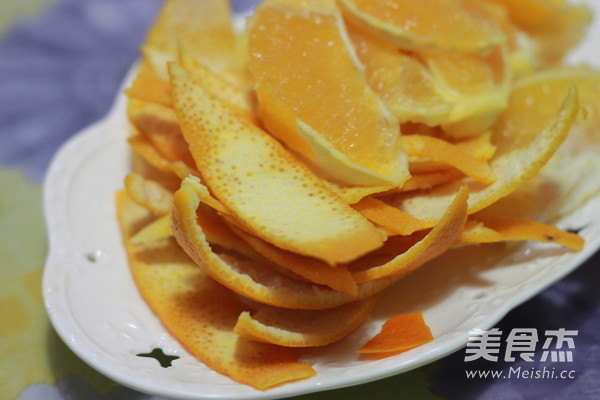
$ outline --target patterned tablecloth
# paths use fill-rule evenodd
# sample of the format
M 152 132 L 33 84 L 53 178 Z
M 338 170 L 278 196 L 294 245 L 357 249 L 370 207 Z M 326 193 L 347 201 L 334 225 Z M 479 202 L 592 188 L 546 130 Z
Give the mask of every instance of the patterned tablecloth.
M 109 108 L 124 74 L 137 56 L 139 45 L 159 6 L 159 0 L 64 0 L 53 3 L 40 17 L 18 22 L 0 38 L 0 398 L 29 400 L 80 399 L 150 399 L 150 397 L 120 386 L 89 368 L 66 347 L 53 330 L 44 311 L 40 290 L 40 283 L 47 246 L 41 204 L 41 182 L 53 154 L 66 139 L 105 114 Z M 528 363 L 523 360 L 513 362 L 477 360 L 467 364 L 464 350 L 414 371 L 361 386 L 302 396 L 303 399 L 549 399 L 600 399 L 600 253 L 572 274 L 510 313 L 497 326 L 506 336 L 516 328 L 535 329 L 541 337 L 549 330 L 565 329 L 578 331 L 571 344 L 573 361 L 566 365 L 573 373 L 565 379 L 506 378 L 466 378 L 466 369 L 494 369 L 506 371 L 520 366 L 525 370 L 548 368 L 564 369 L 566 362 Z M 250 8 L 256 1 L 233 0 L 234 8 L 238 11 Z

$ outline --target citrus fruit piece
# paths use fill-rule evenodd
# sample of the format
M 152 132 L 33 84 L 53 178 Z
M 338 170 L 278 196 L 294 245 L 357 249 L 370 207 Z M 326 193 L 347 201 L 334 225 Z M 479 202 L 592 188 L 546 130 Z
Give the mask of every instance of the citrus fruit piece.
M 497 148 L 495 155 L 490 161 L 490 165 L 497 178 L 496 182 L 490 185 L 486 185 L 467 179 L 454 181 L 447 184 L 440 185 L 425 193 L 418 192 L 405 194 L 395 194 L 381 199 L 389 204 L 399 208 L 417 218 L 434 222 L 447 206 L 460 187 L 466 183 L 469 187 L 469 214 L 474 213 L 488 206 L 517 189 L 522 184 L 536 176 L 566 138 L 579 111 L 577 93 L 576 89 L 570 89 L 557 113 L 549 120 L 545 124 L 543 128 L 534 132 L 528 132 L 523 125 L 515 124 L 509 129 L 493 128 L 493 141 Z M 511 100 L 511 104 L 506 112 L 515 112 Z
M 152 74 L 138 73 L 132 83 L 131 87 L 126 90 L 125 93 L 128 97 L 152 103 L 156 103 L 167 107 L 171 107 L 171 102 L 170 87 L 169 83 L 159 78 Z
M 575 46 L 583 37 L 587 28 L 592 20 L 591 10 L 584 4 L 571 4 L 563 0 L 491 0 L 506 9 L 511 20 L 520 28 L 527 32 L 534 40 L 538 46 L 538 56 L 544 64 L 552 64 L 561 60 L 567 52 Z
M 394 276 L 403 276 L 409 273 L 448 250 L 459 238 L 467 219 L 467 202 L 469 195 L 467 187 L 463 185 L 442 216 L 429 233 L 406 251 L 399 254 L 390 261 L 382 265 L 374 265 L 366 268 L 362 262 L 359 269 L 353 270 L 352 265 L 348 266 L 353 272 L 353 276 L 356 282 L 361 283 Z
M 327 286 L 335 290 L 347 293 L 354 296 L 357 294 L 357 286 L 348 270 L 345 266 L 341 265 L 333 267 L 322 261 L 314 258 L 304 256 L 280 249 L 263 240 L 243 231 L 235 226 L 231 226 L 231 229 L 247 243 L 250 247 L 270 261 L 289 270 L 311 282 Z
M 523 127 L 523 134 L 527 136 L 532 135 L 541 125 L 541 121 L 553 115 L 560 106 L 560 98 L 572 85 L 577 87 L 582 115 L 576 119 L 568 137 L 541 172 L 536 183 L 548 195 L 548 187 L 553 186 L 552 201 L 547 204 L 542 213 L 535 209 L 538 214 L 536 219 L 541 218 L 545 221 L 552 221 L 571 212 L 600 191 L 598 160 L 597 154 L 600 149 L 600 141 L 597 130 L 600 125 L 600 101 L 597 94 L 600 89 L 600 72 L 587 67 L 560 67 L 532 75 L 517 82 L 511 96 L 511 105 L 497 123 L 497 130 L 501 132 L 509 132 L 519 126 Z
M 151 143 L 157 152 L 170 162 L 176 162 L 180 161 L 191 167 L 195 166 L 194 161 L 189 151 L 188 145 L 183 136 L 176 115 L 172 109 L 156 104 L 138 101 L 136 107 L 129 112 L 129 120 L 137 129 L 140 134 Z
M 172 193 L 157 182 L 147 179 L 136 173 L 130 173 L 125 178 L 125 188 L 130 199 L 140 205 L 146 208 L 156 215 L 166 215 L 170 212 L 172 201 Z
M 170 226 L 170 215 L 167 214 L 161 217 L 150 223 L 143 228 L 130 238 L 130 243 L 135 244 L 142 244 L 149 243 L 168 238 L 173 236 L 172 230 Z
M 197 211 L 200 201 L 194 189 L 184 182 L 174 196 L 174 205 L 171 217 L 171 223 L 175 237 L 180 245 L 196 264 L 217 281 L 244 297 L 261 303 L 285 308 L 300 309 L 327 309 L 369 297 L 393 284 L 396 279 L 383 279 L 359 285 L 357 296 L 333 290 L 325 286 L 291 278 L 274 270 L 268 262 L 263 262 L 222 253 L 218 254 L 210 247 L 205 234 L 197 221 Z
M 312 377 L 316 374 L 311 366 L 297 361 L 300 354 L 291 349 L 247 340 L 239 337 L 233 330 L 239 315 L 248 309 L 233 292 L 220 285 L 198 268 L 173 240 L 132 244 L 131 239 L 137 226 L 151 217 L 147 210 L 130 201 L 124 192 L 117 194 L 117 212 L 133 278 L 143 298 L 173 336 L 192 354 L 212 369 L 228 376 L 237 381 L 262 390 L 288 382 Z
M 340 3 L 346 12 L 346 17 L 354 23 L 405 50 L 441 50 L 465 52 L 485 50 L 504 40 L 502 33 L 486 20 L 485 16 L 467 2 L 460 0 L 430 0 L 424 8 L 422 3 L 409 0 L 341 0 Z
M 453 104 L 445 99 L 438 91 L 429 71 L 414 55 L 399 51 L 397 47 L 391 44 L 350 25 L 348 29 L 352 43 L 361 62 L 365 68 L 365 75 L 370 86 L 383 100 L 392 113 L 397 117 L 401 123 L 410 122 L 416 122 L 434 126 L 448 122 Z
M 299 153 L 324 176 L 346 184 L 363 185 L 400 184 L 408 178 L 407 160 L 400 147 L 398 122 L 382 101 L 369 87 L 350 42 L 334 0 L 299 2 L 288 0 L 268 0 L 259 5 L 251 21 L 249 33 L 250 67 L 256 82 L 256 91 L 259 102 L 259 113 L 268 131 L 291 149 Z
M 388 318 L 383 325 L 380 332 L 356 351 L 361 354 L 378 354 L 382 353 L 387 356 L 400 353 L 433 341 L 433 336 L 430 329 L 426 324 L 421 312 L 406 314 L 401 314 Z
M 436 186 L 464 177 L 464 174 L 454 169 L 447 169 L 445 170 L 428 172 L 413 174 L 409 180 L 400 188 L 388 191 L 387 193 L 408 192 L 417 190 L 430 189 Z
M 476 159 L 482 161 L 488 161 L 494 155 L 496 148 L 491 142 L 491 130 L 472 138 L 456 141 L 450 141 L 444 134 L 427 135 L 447 143 L 441 146 L 452 146 L 456 151 L 463 152 Z M 447 170 L 452 167 L 446 163 L 434 160 L 426 156 L 422 157 L 412 156 L 409 159 L 409 168 L 412 174 L 417 174 L 435 171 Z M 404 135 L 407 137 L 412 135 Z
M 206 93 L 202 88 L 193 84 L 181 67 L 171 64 L 174 105 L 185 137 L 204 181 L 218 200 L 229 210 L 234 218 L 255 235 L 283 249 L 321 259 L 331 264 L 350 261 L 380 246 L 385 238 L 384 234 L 325 187 L 320 179 L 290 153 L 275 139 L 259 128 L 240 118 L 220 102 Z
M 323 346 L 341 340 L 355 330 L 366 320 L 377 303 L 379 296 L 373 296 L 367 299 L 325 310 L 296 310 L 292 312 L 289 310 L 267 306 L 261 307 L 256 313 L 245 312 L 241 313 L 233 331 L 246 339 L 288 347 L 306 347 Z
M 342 200 L 348 204 L 354 204 L 358 202 L 363 198 L 372 194 L 383 192 L 390 190 L 390 187 L 395 187 L 389 185 L 367 186 L 352 186 L 341 184 L 340 183 L 323 179 L 323 183 L 333 192 L 337 194 Z
M 192 80 L 213 96 L 218 98 L 227 104 L 238 114 L 258 124 L 258 118 L 256 114 L 256 101 L 253 93 L 236 86 L 212 71 L 210 69 L 195 58 L 180 45 L 179 58 L 179 62 L 189 75 Z
M 419 230 L 429 227 L 429 224 L 414 217 L 409 214 L 398 209 L 390 206 L 384 202 L 368 195 L 352 206 L 358 211 L 372 222 L 385 229 L 388 236 L 401 235 L 409 235 Z
M 236 38 L 232 27 L 230 6 L 227 0 L 204 0 L 199 2 L 187 0 L 167 0 L 159 12 L 146 38 L 144 47 L 150 47 L 156 52 L 164 54 L 164 60 L 160 65 L 164 70 L 166 61 L 177 60 L 178 42 L 186 43 L 189 52 L 206 64 L 218 70 L 229 68 L 235 60 L 236 54 Z M 162 78 L 168 78 L 168 74 L 164 74 Z
M 496 179 L 495 175 L 487 163 L 470 156 L 468 153 L 463 151 L 459 148 L 441 139 L 429 136 L 421 135 L 404 135 L 402 138 L 402 146 L 409 156 L 426 157 L 434 161 L 441 162 L 455 168 L 476 180 L 486 184 L 493 183 Z
M 507 217 L 487 218 L 478 217 L 469 220 L 470 224 L 466 227 L 459 240 L 460 243 L 489 243 L 503 241 L 520 241 L 527 240 L 552 243 L 558 244 L 569 248 L 574 251 L 578 251 L 582 249 L 584 245 L 584 239 L 580 236 L 576 234 L 564 231 L 553 226 L 531 220 Z
M 458 138 L 464 138 L 476 136 L 488 130 L 493 124 L 498 116 L 506 106 L 510 92 L 510 84 L 512 77 L 506 45 L 499 45 L 484 53 L 429 52 L 419 54 L 430 70 L 437 89 L 443 97 L 454 104 L 447 122 L 441 124 L 447 135 Z

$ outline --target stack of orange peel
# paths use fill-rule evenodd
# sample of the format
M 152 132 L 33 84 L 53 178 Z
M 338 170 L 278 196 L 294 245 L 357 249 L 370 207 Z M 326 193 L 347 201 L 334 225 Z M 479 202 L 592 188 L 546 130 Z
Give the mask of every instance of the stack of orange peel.
M 238 382 L 263 390 L 316 375 L 310 363 L 301 362 L 302 348 L 324 346 L 343 339 L 368 320 L 383 291 L 413 271 L 455 246 L 526 240 L 550 242 L 576 252 L 584 246 L 583 238 L 534 219 L 535 206 L 523 207 L 520 193 L 538 175 L 574 126 L 587 127 L 594 119 L 577 118 L 581 107 L 596 113 L 592 87 L 600 85 L 600 74 L 587 67 L 561 66 L 563 55 L 578 42 L 591 18 L 588 9 L 558 0 L 432 0 L 424 3 L 405 0 L 264 0 L 241 33 L 234 31 L 226 0 L 167 0 L 144 44 L 138 73 L 127 93 L 133 168 L 117 198 L 118 214 L 132 274 L 143 297 L 173 336 L 203 363 Z M 391 316 L 378 334 L 355 351 L 380 359 L 434 340 L 420 312 Z

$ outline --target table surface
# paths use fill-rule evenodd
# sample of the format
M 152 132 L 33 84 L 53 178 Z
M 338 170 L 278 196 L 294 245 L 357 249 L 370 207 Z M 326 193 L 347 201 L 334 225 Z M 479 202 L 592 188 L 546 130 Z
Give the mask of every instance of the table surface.
M 107 113 L 125 72 L 137 56 L 140 43 L 160 4 L 160 0 L 66 0 L 48 1 L 49 5 L 42 10 L 43 0 L 30 0 L 10 8 L 22 0 L 3 0 L 0 10 L 4 17 L 0 21 L 0 117 L 0 383 L 2 399 L 130 399 L 147 400 L 153 398 L 120 386 L 99 374 L 79 360 L 56 335 L 46 316 L 40 292 L 41 277 L 47 248 L 41 201 L 41 183 L 52 156 L 65 140 Z M 360 386 L 301 396 L 302 399 L 396 398 L 427 399 L 589 399 L 600 398 L 600 270 L 600 253 L 596 255 L 576 271 L 507 315 L 496 327 L 505 333 L 517 328 L 535 329 L 540 333 L 554 329 L 578 330 L 571 367 L 575 372 L 574 379 L 543 380 L 527 379 L 467 379 L 464 350 L 411 372 Z M 468 367 L 506 370 L 518 367 L 529 368 L 526 362 L 497 362 L 492 365 L 478 362 Z M 238 11 L 252 7 L 254 0 L 233 0 L 234 9 Z M 8 14 L 26 17 L 7 25 Z

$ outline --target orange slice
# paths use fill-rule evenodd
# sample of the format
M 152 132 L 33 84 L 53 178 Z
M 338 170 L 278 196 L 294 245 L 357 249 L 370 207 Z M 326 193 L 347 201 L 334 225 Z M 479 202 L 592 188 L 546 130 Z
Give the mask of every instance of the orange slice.
M 448 122 L 453 104 L 445 99 L 437 90 L 436 85 L 428 69 L 413 55 L 399 51 L 397 47 L 391 44 L 350 25 L 349 30 L 350 37 L 361 62 L 365 67 L 365 74 L 370 87 L 383 99 L 387 106 L 402 123 L 409 121 L 422 123 L 431 126 L 435 126 Z
M 461 0 L 429 0 L 425 8 L 422 3 L 409 0 L 340 0 L 341 4 L 352 22 L 378 35 L 402 49 L 411 50 L 447 50 L 464 52 L 484 50 L 502 41 L 504 36 L 476 9 L 469 6 L 470 4 Z
M 462 232 L 467 219 L 467 202 L 469 195 L 466 185 L 459 190 L 459 191 L 443 215 L 428 234 L 406 251 L 398 255 L 390 261 L 382 265 L 376 265 L 365 268 L 365 264 L 361 262 L 360 267 L 353 272 L 353 276 L 356 282 L 368 282 L 373 280 L 395 276 L 404 276 L 436 257 L 442 254 L 452 246 L 457 240 Z
M 334 0 L 315 1 L 267 0 L 258 7 L 249 29 L 250 68 L 255 78 L 261 118 L 271 134 L 302 155 L 325 176 L 347 184 L 361 185 L 402 184 L 408 177 L 407 161 L 400 147 L 398 122 L 381 100 L 369 87 L 349 40 Z
M 253 234 L 285 250 L 321 259 L 331 264 L 349 261 L 358 257 L 381 245 L 386 236 L 323 185 L 320 179 L 282 147 L 280 143 L 259 128 L 240 118 L 220 102 L 209 95 L 200 87 L 193 84 L 181 68 L 174 64 L 171 67 L 174 103 L 184 135 L 205 182 L 220 202 L 224 204 L 234 217 Z
M 197 220 L 197 211 L 200 201 L 194 189 L 184 182 L 181 188 L 174 194 L 174 205 L 171 222 L 175 238 L 188 255 L 207 273 L 223 285 L 247 298 L 261 303 L 285 308 L 302 309 L 322 309 L 331 308 L 372 296 L 394 283 L 396 279 L 384 279 L 359 285 L 356 297 L 324 286 L 300 280 L 292 279 L 286 275 L 275 272 L 269 263 L 237 257 L 231 255 L 215 253 L 208 243 L 207 238 Z
M 255 313 L 245 312 L 241 313 L 233 331 L 243 337 L 253 340 L 288 347 L 306 347 L 323 346 L 343 339 L 361 325 L 369 316 L 380 296 L 374 296 L 367 299 L 355 302 L 331 309 L 325 310 L 296 310 L 292 312 L 284 309 L 266 306 L 261 308 Z
M 510 130 L 494 130 L 493 140 L 498 149 L 489 164 L 498 179 L 493 184 L 485 186 L 480 183 L 468 180 L 461 180 L 438 186 L 425 193 L 418 192 L 414 193 L 393 195 L 384 199 L 388 204 L 397 207 L 419 219 L 433 221 L 443 212 L 450 200 L 465 182 L 469 187 L 469 214 L 476 212 L 490 205 L 505 196 L 509 194 L 538 173 L 565 139 L 579 111 L 577 93 L 576 89 L 571 89 L 557 114 L 545 124 L 544 128 L 532 135 L 518 125 L 512 126 Z M 514 110 L 510 106 L 508 110 Z
M 235 294 L 217 283 L 198 268 L 172 240 L 132 244 L 130 240 L 137 227 L 151 216 L 147 210 L 130 201 L 124 193 L 120 192 L 117 197 L 117 210 L 132 275 L 141 295 L 171 333 L 191 353 L 212 369 L 229 376 L 237 381 L 262 390 L 288 382 L 312 377 L 316 374 L 311 366 L 297 361 L 299 354 L 290 349 L 246 340 L 239 337 L 233 330 L 239 315 L 248 309 Z
M 564 231 L 553 226 L 530 220 L 506 217 L 488 218 L 477 218 L 473 220 L 469 220 L 470 224 L 461 235 L 459 242 L 464 243 L 489 243 L 503 241 L 516 241 L 529 240 L 541 242 L 555 243 L 569 248 L 574 251 L 578 251 L 582 249 L 584 245 L 584 239 L 580 236 L 576 234 Z
M 383 325 L 380 332 L 361 347 L 357 352 L 363 354 L 381 354 L 389 356 L 403 352 L 430 342 L 434 339 L 430 329 L 425 322 L 421 312 L 397 315 L 388 319 Z

